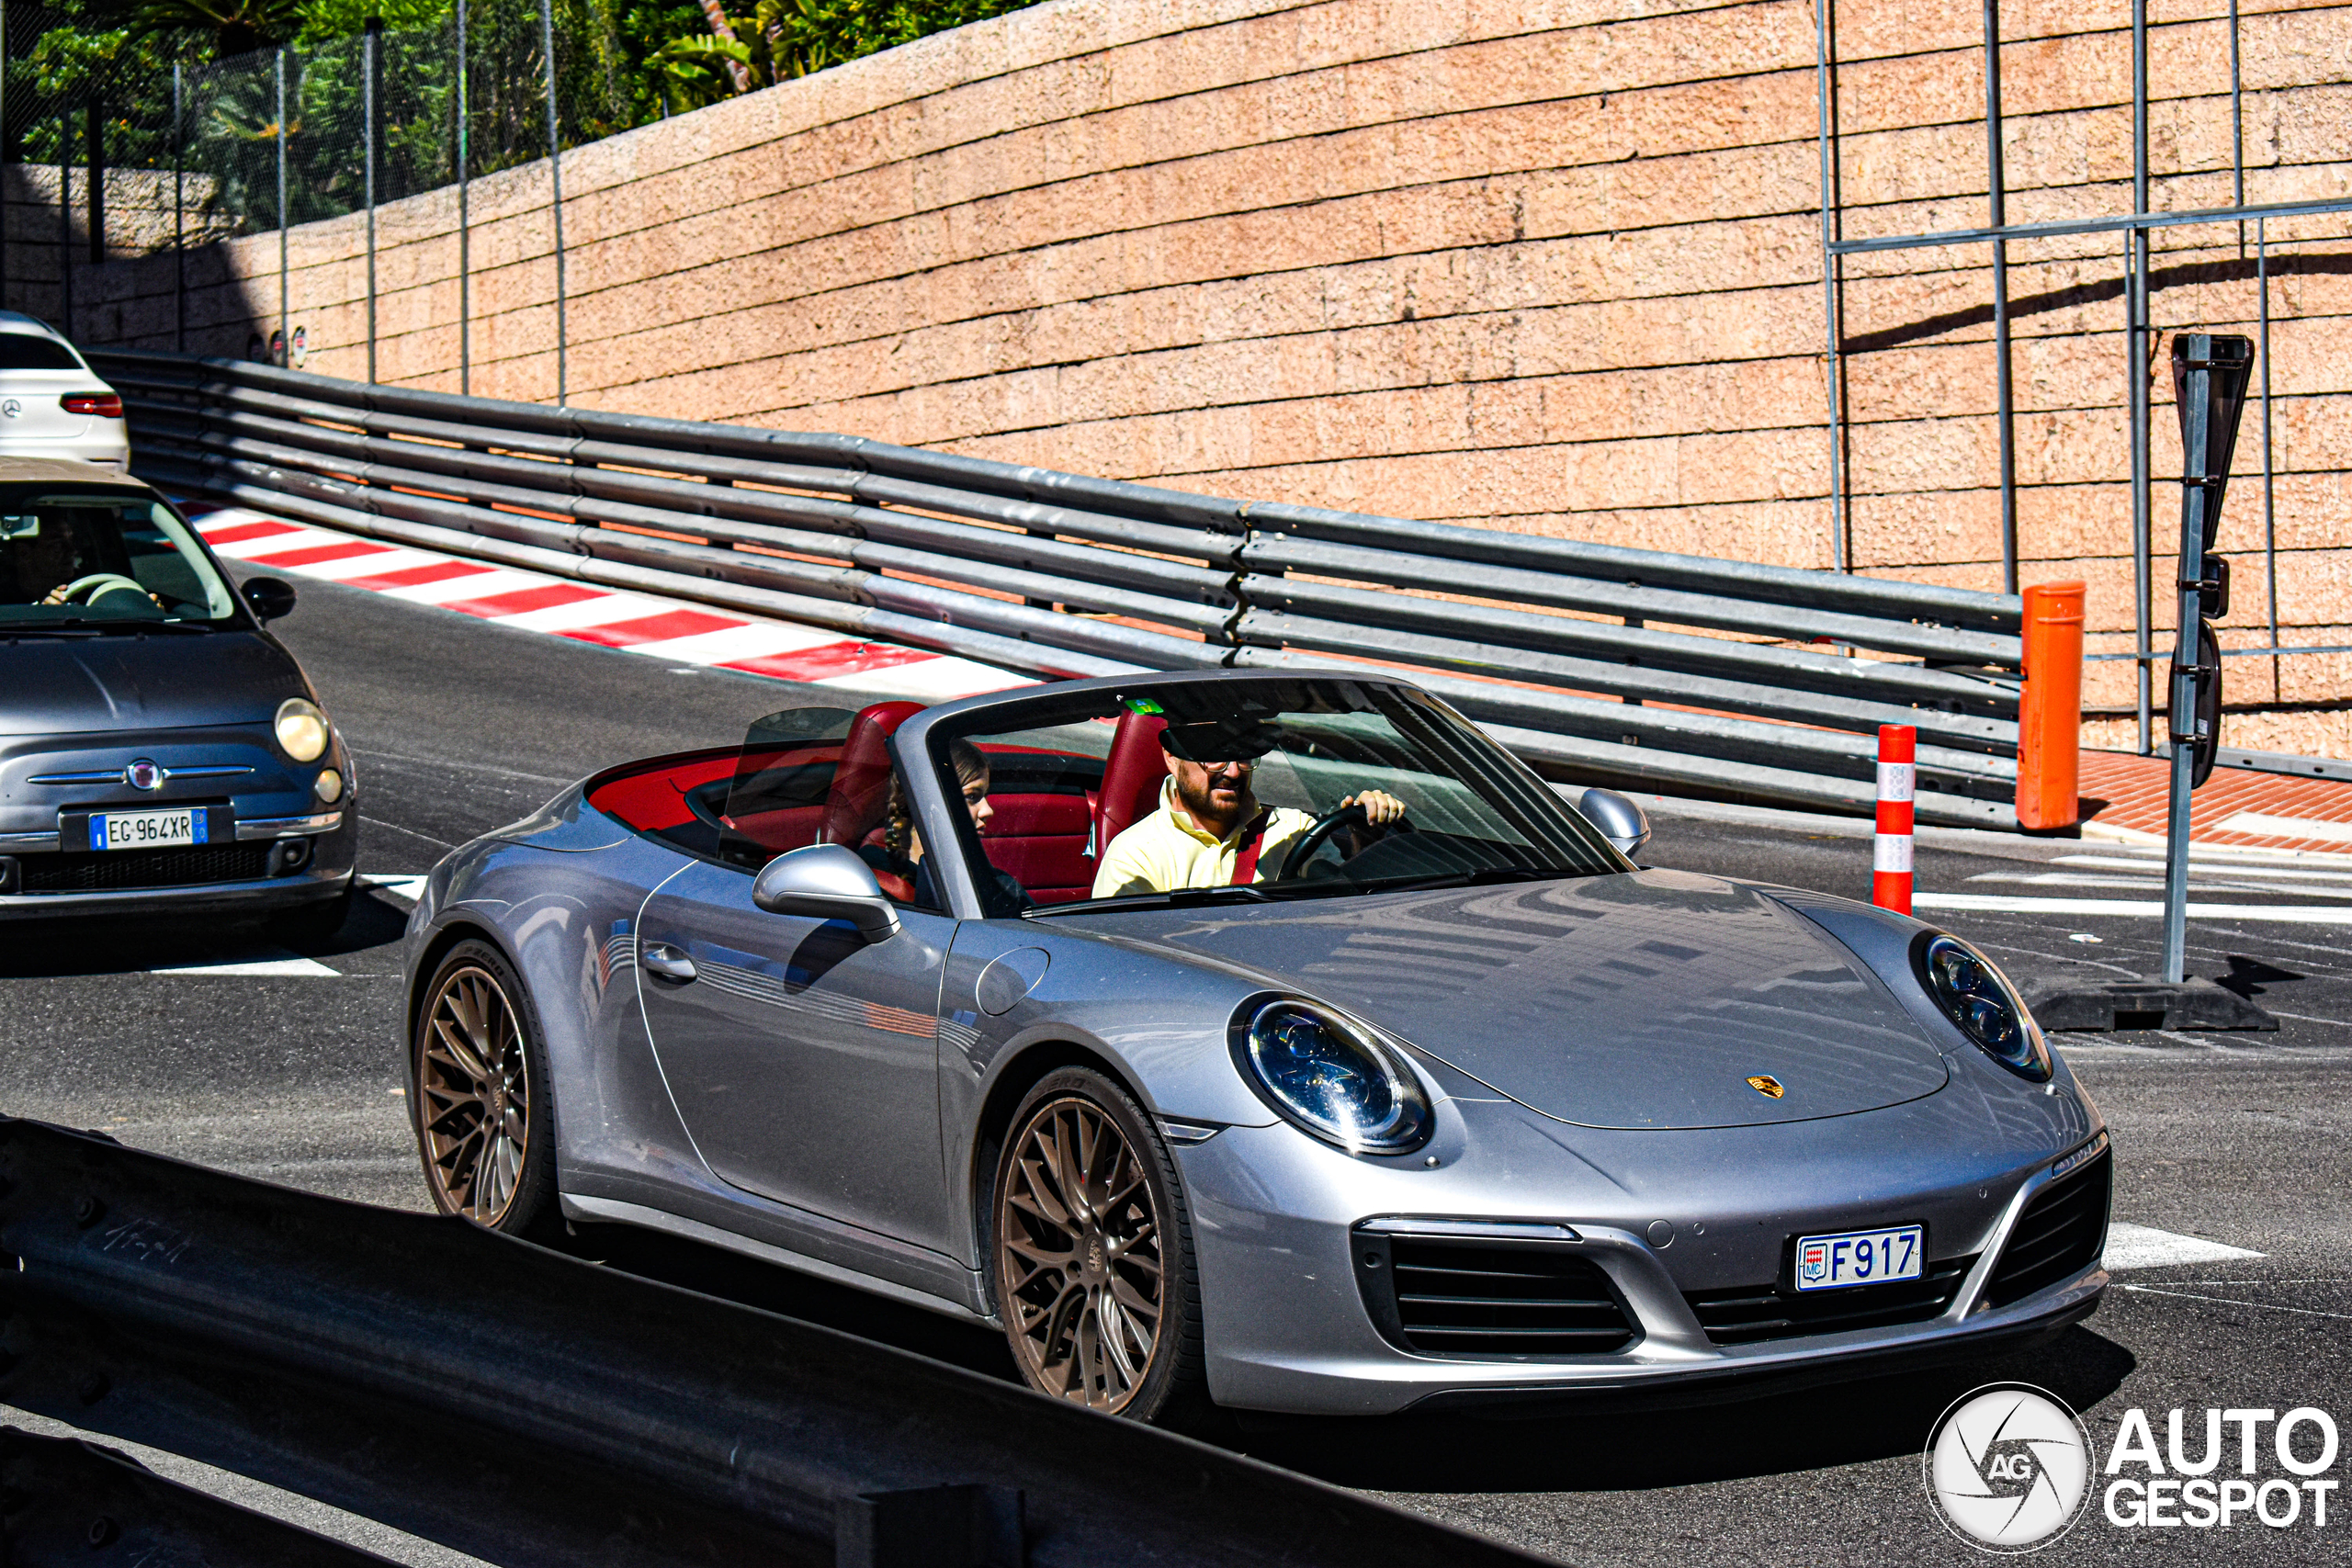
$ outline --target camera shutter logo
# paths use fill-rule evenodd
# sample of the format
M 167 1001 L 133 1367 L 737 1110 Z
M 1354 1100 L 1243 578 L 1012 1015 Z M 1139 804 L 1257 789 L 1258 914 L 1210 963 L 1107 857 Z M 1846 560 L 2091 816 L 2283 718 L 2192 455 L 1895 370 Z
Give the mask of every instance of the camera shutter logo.
M 1998 1553 L 2031 1552 L 2063 1536 L 2082 1517 L 2090 1489 L 2092 1453 L 2088 1436 L 2072 1411 L 2053 1394 L 2032 1385 L 2011 1383 L 1984 1386 L 1964 1395 L 1945 1411 L 1931 1432 L 1922 1461 L 1927 1493 L 1939 1517 L 1956 1536 L 1983 1551 Z

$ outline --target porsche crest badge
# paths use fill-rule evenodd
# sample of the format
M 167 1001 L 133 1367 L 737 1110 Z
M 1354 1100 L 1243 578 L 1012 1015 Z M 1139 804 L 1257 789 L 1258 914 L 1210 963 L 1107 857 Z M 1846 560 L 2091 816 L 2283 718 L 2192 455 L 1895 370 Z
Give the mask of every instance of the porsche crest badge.
M 1747 1083 L 1762 1095 L 1777 1100 L 1782 1098 L 1786 1088 L 1776 1078 L 1768 1075 L 1747 1077 Z

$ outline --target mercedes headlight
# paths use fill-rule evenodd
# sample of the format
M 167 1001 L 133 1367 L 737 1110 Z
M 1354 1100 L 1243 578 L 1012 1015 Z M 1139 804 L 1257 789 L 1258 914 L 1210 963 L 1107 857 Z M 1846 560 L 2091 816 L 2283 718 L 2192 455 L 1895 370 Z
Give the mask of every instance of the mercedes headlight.
M 1429 1101 L 1411 1068 L 1360 1030 L 1307 1003 L 1277 998 L 1251 1003 L 1236 1015 L 1231 1042 L 1238 1065 L 1261 1098 L 1286 1120 L 1319 1139 L 1356 1154 L 1398 1154 L 1416 1148 L 1429 1137 L 1432 1120 Z
M 2049 1081 L 2054 1070 L 2044 1041 L 2020 999 L 1999 970 L 1970 945 L 1946 934 L 1929 933 L 1915 949 L 1915 961 L 1926 988 L 1938 1006 L 1965 1035 L 2002 1066 L 2035 1082 Z
M 273 726 L 276 740 L 287 756 L 298 762 L 313 762 L 325 752 L 331 737 L 328 718 L 315 704 L 300 697 L 288 699 L 277 708 Z

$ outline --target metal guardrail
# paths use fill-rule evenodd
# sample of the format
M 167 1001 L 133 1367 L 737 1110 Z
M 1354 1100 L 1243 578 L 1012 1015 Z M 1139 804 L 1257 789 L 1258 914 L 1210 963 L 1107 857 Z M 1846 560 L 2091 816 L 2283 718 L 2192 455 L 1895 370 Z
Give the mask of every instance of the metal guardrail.
M 1402 668 L 1532 758 L 1600 782 L 1718 793 L 1866 814 L 1874 801 L 1875 728 L 1890 722 L 1917 727 L 1920 820 L 2013 828 L 2022 601 L 2011 596 L 1171 491 L 829 434 L 795 434 L 374 386 L 233 361 L 94 349 L 89 355 L 129 402 L 138 471 L 151 479 L 357 533 L 809 623 L 1055 676 L 1207 666 L 1328 667 L 1338 658 Z
M 1261 1462 L 844 1334 L 627 1275 L 449 1219 L 369 1207 L 271 1186 L 35 1122 L 0 1119 L 0 1403 L 220 1467 L 513 1568 L 831 1565 L 835 1568 L 1035 1568 L 1184 1563 L 1201 1568 L 1479 1568 L 1536 1562 L 1510 1549 Z
M 8 1568 L 154 1568 L 182 1564 L 224 1568 L 396 1568 L 390 1560 L 322 1537 L 159 1476 L 123 1454 L 80 1440 L 37 1436 L 0 1426 L 0 1563 Z

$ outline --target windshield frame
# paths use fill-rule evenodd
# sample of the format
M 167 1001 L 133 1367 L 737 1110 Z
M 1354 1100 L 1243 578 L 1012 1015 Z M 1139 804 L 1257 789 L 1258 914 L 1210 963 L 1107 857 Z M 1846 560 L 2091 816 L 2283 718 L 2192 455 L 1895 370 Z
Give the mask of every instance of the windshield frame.
M 80 637 L 136 635 L 164 626 L 210 631 L 256 628 L 259 625 L 240 586 L 189 519 L 160 492 L 135 479 L 109 474 L 70 482 L 56 479 L 0 481 L 0 514 L 17 505 L 61 499 L 102 499 L 127 504 L 144 503 L 163 516 L 163 531 L 187 558 L 200 587 L 208 574 L 217 581 L 229 604 L 225 616 L 167 614 L 155 616 L 58 616 L 43 619 L 16 618 L 12 610 L 38 607 L 0 604 L 0 638 L 49 634 Z
M 1263 885 L 1261 896 L 1182 897 L 1214 890 L 1179 890 L 1178 894 L 1140 894 L 1038 906 L 1020 916 L 989 914 L 971 871 L 976 859 L 986 861 L 977 829 L 966 810 L 949 810 L 949 799 L 962 800 L 945 753 L 949 739 L 975 734 L 1003 733 L 1103 717 L 1128 697 L 1159 695 L 1174 687 L 1338 682 L 1390 692 L 1421 710 L 1453 743 L 1477 752 L 1523 809 L 1537 801 L 1547 815 L 1554 809 L 1608 870 L 1592 875 L 1634 871 L 1635 866 L 1530 766 L 1437 697 L 1408 682 L 1344 668 L 1193 671 L 1090 680 L 983 695 L 930 708 L 910 717 L 892 738 L 891 748 L 909 786 L 928 842 L 956 844 L 959 853 L 940 856 L 949 909 L 959 919 L 1041 918 L 1212 905 L 1220 908 L 1290 902 L 1299 896 L 1281 885 Z M 1344 893 L 1376 897 L 1387 889 L 1347 886 Z

